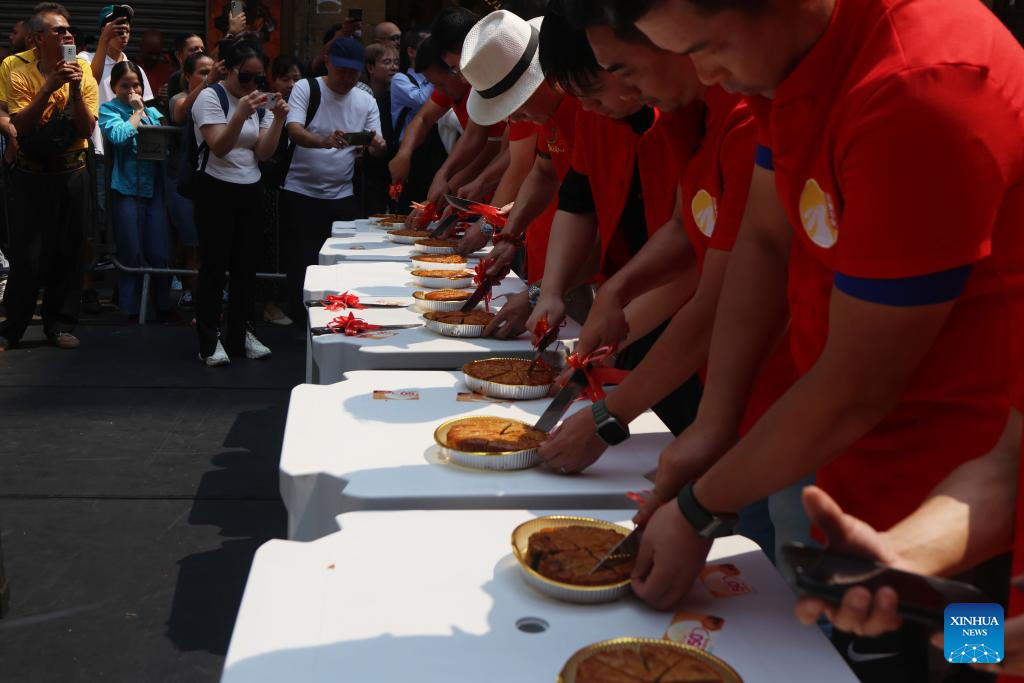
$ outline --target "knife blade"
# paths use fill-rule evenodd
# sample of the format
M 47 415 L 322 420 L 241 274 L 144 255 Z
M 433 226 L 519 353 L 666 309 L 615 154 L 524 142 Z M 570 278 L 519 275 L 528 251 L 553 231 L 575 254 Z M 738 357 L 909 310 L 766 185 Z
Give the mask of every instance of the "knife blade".
M 478 202 L 462 198 L 450 194 L 445 197 L 448 203 L 455 208 L 462 211 L 469 211 L 471 207 L 480 203 Z
M 534 428 L 548 433 L 554 428 L 573 402 L 577 398 L 587 385 L 587 379 L 583 370 L 576 370 L 571 376 L 568 382 L 557 394 L 536 423 Z
M 493 285 L 490 276 L 485 276 L 483 280 L 470 297 L 465 303 L 459 311 L 467 313 L 473 310 L 485 297 Z
M 430 234 L 430 239 L 437 239 L 444 235 L 448 230 L 458 219 L 459 213 L 454 211 L 443 220 Z
M 425 325 L 421 323 L 419 324 L 385 325 L 376 326 L 372 331 L 381 331 L 398 330 L 413 329 L 423 327 Z M 335 333 L 328 327 L 313 327 L 309 330 L 312 336 L 321 336 Z
M 636 557 L 639 551 L 643 530 L 641 527 L 636 527 L 608 552 L 587 574 L 593 574 L 601 569 L 610 562 L 619 562 Z

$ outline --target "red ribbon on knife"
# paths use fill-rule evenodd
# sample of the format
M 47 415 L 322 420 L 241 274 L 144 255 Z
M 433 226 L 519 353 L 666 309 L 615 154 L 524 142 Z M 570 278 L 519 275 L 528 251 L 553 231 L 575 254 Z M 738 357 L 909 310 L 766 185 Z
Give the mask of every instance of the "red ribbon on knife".
M 628 375 L 628 371 L 614 368 L 593 366 L 600 363 L 614 353 L 616 348 L 606 345 L 597 348 L 581 360 L 576 352 L 568 356 L 566 360 L 567 365 L 574 369 L 583 371 L 589 386 L 582 392 L 582 396 L 595 403 L 607 396 L 603 389 L 603 384 L 620 384 Z
M 487 276 L 486 274 L 489 268 L 493 266 L 495 262 L 494 259 L 481 259 L 478 263 L 475 269 L 474 280 L 474 284 L 478 287 L 483 284 Z M 492 280 L 491 285 L 487 290 L 483 299 L 486 311 L 490 312 L 489 304 L 492 298 L 493 287 L 499 285 L 501 280 Z
M 366 309 L 361 305 L 360 300 L 357 296 L 348 292 L 345 292 L 339 295 L 328 295 L 323 301 L 325 310 L 333 312 L 349 309 Z
M 397 200 L 401 194 L 404 186 L 400 183 L 393 184 L 389 185 L 389 195 L 392 200 Z
M 326 327 L 336 334 L 343 334 L 346 336 L 356 336 L 364 332 L 381 329 L 379 325 L 373 325 L 355 317 L 350 312 L 348 316 L 338 316 L 328 323 Z

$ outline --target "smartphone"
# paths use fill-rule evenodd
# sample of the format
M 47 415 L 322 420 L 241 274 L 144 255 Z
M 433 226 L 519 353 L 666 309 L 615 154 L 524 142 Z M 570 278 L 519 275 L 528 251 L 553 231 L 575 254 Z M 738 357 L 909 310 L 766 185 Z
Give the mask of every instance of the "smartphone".
M 779 568 L 789 583 L 801 594 L 819 598 L 838 605 L 847 590 L 855 586 L 863 586 L 874 591 L 886 585 L 892 587 L 899 596 L 899 614 L 909 620 L 923 623 L 936 629 L 944 628 L 944 609 L 951 603 L 993 602 L 981 591 L 968 583 L 917 574 L 895 569 L 876 562 L 792 542 L 782 548 Z
M 360 8 L 350 8 L 348 16 L 350 20 L 358 21 L 362 21 L 363 17 L 363 10 Z
M 64 63 L 72 64 L 76 63 L 77 50 L 75 45 L 71 44 L 62 44 L 62 55 Z
M 374 131 L 363 131 L 361 132 L 345 133 L 344 136 L 348 144 L 352 146 L 367 146 L 373 143 L 374 137 Z
M 278 93 L 263 93 L 267 98 L 267 102 L 261 106 L 268 110 L 273 109 L 276 105 L 278 101 L 279 95 Z
M 232 0 L 230 8 L 230 14 L 232 17 L 236 17 L 240 15 L 244 12 L 245 8 L 245 3 L 239 0 Z

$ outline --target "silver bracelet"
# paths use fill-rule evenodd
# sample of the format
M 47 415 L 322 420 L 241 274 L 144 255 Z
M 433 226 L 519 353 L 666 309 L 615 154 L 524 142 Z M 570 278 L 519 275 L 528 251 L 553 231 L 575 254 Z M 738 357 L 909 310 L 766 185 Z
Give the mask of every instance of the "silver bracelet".
M 541 288 L 540 284 L 534 284 L 529 287 L 527 291 L 529 302 L 531 309 L 535 308 L 538 302 L 539 298 L 541 294 Z
M 488 222 L 484 220 L 480 228 L 480 233 L 490 238 L 494 234 L 495 230 L 493 225 Z

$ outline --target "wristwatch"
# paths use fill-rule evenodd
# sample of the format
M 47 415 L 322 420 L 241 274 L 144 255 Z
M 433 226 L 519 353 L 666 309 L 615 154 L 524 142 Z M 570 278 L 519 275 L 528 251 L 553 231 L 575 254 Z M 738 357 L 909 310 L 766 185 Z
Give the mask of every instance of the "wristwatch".
M 605 401 L 606 400 L 602 399 L 593 404 L 592 411 L 598 436 L 608 445 L 613 446 L 620 444 L 628 439 L 630 436 L 628 425 L 624 425 L 608 412 Z
M 494 234 L 495 230 L 493 225 L 486 221 L 482 221 L 480 229 L 481 234 L 489 237 Z
M 690 482 L 682 490 L 677 498 L 677 504 L 682 514 L 702 538 L 709 539 L 719 538 L 733 534 L 738 518 L 735 514 L 716 515 L 708 511 L 696 498 L 694 494 L 694 482 Z
M 529 302 L 531 309 L 535 308 L 539 300 L 541 293 L 541 284 L 535 283 L 528 288 L 527 293 Z

